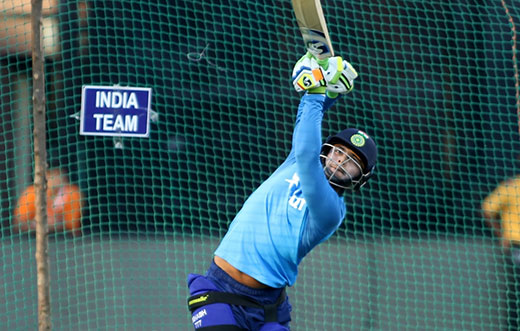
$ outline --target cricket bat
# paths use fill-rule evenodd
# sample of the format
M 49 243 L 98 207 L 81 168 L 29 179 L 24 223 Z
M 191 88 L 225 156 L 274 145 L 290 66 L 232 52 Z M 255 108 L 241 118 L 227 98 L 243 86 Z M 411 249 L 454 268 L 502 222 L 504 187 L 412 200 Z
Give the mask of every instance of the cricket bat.
M 306 47 L 314 56 L 321 60 L 334 56 L 334 54 L 328 31 L 326 22 L 320 0 L 292 0 L 292 4 L 296 19 Z

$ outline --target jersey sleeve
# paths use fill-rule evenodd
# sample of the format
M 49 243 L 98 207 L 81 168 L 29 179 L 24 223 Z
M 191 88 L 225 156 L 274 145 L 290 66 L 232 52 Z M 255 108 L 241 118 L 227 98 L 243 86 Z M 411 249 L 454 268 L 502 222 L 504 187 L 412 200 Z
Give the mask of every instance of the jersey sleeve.
M 321 127 L 323 115 L 325 110 L 324 106 L 327 101 L 325 95 L 307 94 L 302 99 L 299 106 L 297 121 L 293 136 L 293 145 L 298 172 L 300 179 L 303 195 L 307 203 L 310 215 L 306 229 L 311 235 L 315 234 L 317 239 L 329 234 L 337 228 L 344 215 L 344 207 L 343 200 L 339 198 L 338 194 L 334 191 L 325 177 L 320 159 L 320 153 L 322 144 Z
M 320 108 L 322 118 L 326 111 L 332 107 L 336 102 L 337 100 L 341 98 L 341 95 L 335 98 L 331 98 L 325 95 L 315 94 L 305 94 L 301 99 L 299 106 L 296 120 L 295 125 L 294 134 L 298 130 L 301 122 L 301 118 L 302 114 L 304 101 L 308 100 L 317 99 L 323 100 Z M 297 144 L 295 140 L 296 136 L 297 135 L 293 134 L 292 145 L 290 155 L 293 155 L 295 147 Z

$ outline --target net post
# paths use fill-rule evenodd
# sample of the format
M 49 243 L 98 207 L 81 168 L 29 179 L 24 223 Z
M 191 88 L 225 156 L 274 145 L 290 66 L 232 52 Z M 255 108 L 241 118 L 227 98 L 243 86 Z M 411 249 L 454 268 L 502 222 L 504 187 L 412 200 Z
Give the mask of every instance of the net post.
M 41 32 L 42 28 L 42 0 L 31 0 L 32 59 L 33 105 L 33 115 L 34 127 L 33 131 L 34 139 L 34 151 L 35 169 L 34 182 L 36 193 L 36 251 L 35 256 L 36 260 L 37 274 L 38 308 L 38 327 L 40 331 L 51 329 L 50 295 L 49 284 L 48 232 L 48 227 L 46 207 L 47 203 L 46 198 L 47 180 L 46 175 L 46 132 L 44 62 L 44 57 Z

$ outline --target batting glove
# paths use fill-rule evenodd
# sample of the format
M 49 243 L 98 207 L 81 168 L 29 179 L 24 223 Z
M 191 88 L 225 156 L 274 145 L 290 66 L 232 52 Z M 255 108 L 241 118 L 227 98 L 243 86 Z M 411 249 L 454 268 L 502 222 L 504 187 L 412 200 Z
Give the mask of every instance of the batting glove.
M 308 52 L 300 58 L 293 68 L 292 77 L 293 86 L 297 92 L 307 91 L 311 91 L 315 93 L 325 93 L 326 82 L 323 75 L 323 72 L 318 61 L 312 54 Z M 327 61 L 326 59 L 323 63 L 324 65 Z
M 306 91 L 310 93 L 326 94 L 330 97 L 335 98 L 339 94 L 345 94 L 350 92 L 353 88 L 353 81 L 358 75 L 355 69 L 346 61 L 339 57 L 333 57 L 321 60 L 316 59 L 311 53 L 307 52 L 294 66 L 292 77 L 293 86 L 297 92 Z
M 358 76 L 356 71 L 349 62 L 345 61 L 341 57 L 337 56 L 338 57 L 332 57 L 328 59 L 328 65 L 323 71 L 323 75 L 325 79 L 326 83 L 326 91 L 330 94 L 344 94 L 348 93 L 353 90 L 354 85 L 354 81 Z

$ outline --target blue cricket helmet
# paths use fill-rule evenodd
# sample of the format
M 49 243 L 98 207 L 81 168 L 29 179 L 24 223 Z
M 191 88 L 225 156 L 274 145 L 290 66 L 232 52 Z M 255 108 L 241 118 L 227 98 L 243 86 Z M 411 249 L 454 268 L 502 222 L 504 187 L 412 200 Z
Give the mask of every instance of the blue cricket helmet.
M 321 155 L 327 155 L 331 147 L 330 146 L 338 143 L 346 146 L 353 150 L 363 161 L 365 165 L 361 177 L 353 188 L 355 191 L 365 185 L 368 179 L 373 176 L 378 154 L 376 145 L 373 139 L 367 133 L 355 128 L 349 128 L 340 132 L 333 136 L 328 137 L 322 146 Z

